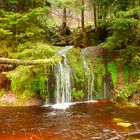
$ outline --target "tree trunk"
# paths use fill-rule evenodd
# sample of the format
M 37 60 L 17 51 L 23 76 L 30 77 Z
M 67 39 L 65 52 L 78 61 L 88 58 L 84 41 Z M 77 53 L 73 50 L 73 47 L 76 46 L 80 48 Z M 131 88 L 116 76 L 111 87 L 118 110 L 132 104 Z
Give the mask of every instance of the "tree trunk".
M 26 60 L 14 59 L 4 58 L 0 58 L 0 64 L 9 64 L 24 65 L 35 65 L 48 64 L 48 63 L 53 64 L 57 63 L 59 61 L 59 57 L 54 56 L 48 59 L 44 59 L 32 60 Z
M 84 31 L 84 9 L 82 9 L 81 14 L 81 23 L 82 31 Z M 82 0 L 82 5 L 84 8 L 84 0 Z
M 101 11 L 100 13 L 101 9 L 101 4 L 98 4 L 97 7 L 98 17 L 97 15 L 98 19 L 101 19 Z
M 63 10 L 62 25 L 62 32 L 65 32 L 67 25 L 67 17 L 66 6 Z
M 96 6 L 95 1 L 93 6 L 94 12 L 94 23 L 95 29 L 97 26 L 97 17 L 96 10 Z

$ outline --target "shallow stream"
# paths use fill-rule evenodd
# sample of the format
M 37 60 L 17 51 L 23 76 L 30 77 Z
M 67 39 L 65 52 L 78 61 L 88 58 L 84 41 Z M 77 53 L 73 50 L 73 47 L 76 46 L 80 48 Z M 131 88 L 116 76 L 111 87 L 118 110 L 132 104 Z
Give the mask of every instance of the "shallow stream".
M 108 101 L 102 100 L 104 101 L 85 103 L 80 103 L 73 105 L 66 109 L 55 109 L 50 106 L 46 107 L 0 107 L 0 140 L 127 140 L 140 139 L 140 108 L 133 108 L 123 107 L 121 108 Z M 120 119 L 127 123 L 132 125 L 128 127 L 120 126 L 114 120 Z

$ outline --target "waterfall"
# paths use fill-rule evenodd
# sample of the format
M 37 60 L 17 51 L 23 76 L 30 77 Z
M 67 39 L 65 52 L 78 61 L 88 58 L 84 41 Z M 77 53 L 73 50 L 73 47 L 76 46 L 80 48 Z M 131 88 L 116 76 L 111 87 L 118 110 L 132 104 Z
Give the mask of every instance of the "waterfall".
M 76 76 L 71 74 L 75 74 L 74 71 L 75 73 L 77 69 L 71 68 L 72 66 L 69 65 L 69 61 L 67 58 L 67 52 L 74 46 L 67 46 L 61 50 L 57 52 L 57 55 L 59 55 L 62 57 L 62 61 L 58 64 L 53 67 L 50 74 L 49 78 L 47 80 L 47 84 L 48 84 L 46 88 L 48 95 L 49 99 L 48 99 L 47 103 L 54 104 L 56 108 L 61 108 L 65 106 L 69 106 L 70 103 L 71 105 L 72 98 L 71 100 L 71 96 L 77 100 L 74 96 L 80 96 L 77 94 L 81 94 L 80 92 L 82 91 L 82 95 L 85 90 L 86 90 L 86 101 L 91 101 L 99 99 L 110 98 L 110 92 L 113 92 L 112 90 L 110 91 L 110 87 L 113 87 L 111 83 L 112 83 L 109 74 L 103 75 L 98 75 L 98 73 L 95 73 L 93 72 L 94 66 L 97 62 L 96 58 L 91 59 L 92 53 L 89 48 L 84 49 L 83 48 L 81 53 L 82 55 L 82 64 L 80 60 L 80 64 L 78 58 L 76 61 L 80 65 L 80 69 L 85 76 L 84 83 L 83 85 L 87 84 L 86 88 L 82 86 L 81 89 L 76 89 L 77 88 L 73 83 L 71 87 L 71 85 L 72 77 Z M 84 68 L 84 71 L 81 70 L 81 66 L 85 67 Z M 93 64 L 90 60 L 93 60 L 94 59 L 94 60 Z M 77 90 L 71 90 L 72 89 L 70 88 L 75 89 Z M 79 76 L 78 78 L 81 80 Z M 91 62 L 89 63 L 88 63 L 89 61 Z M 96 81 L 97 83 L 94 82 Z
M 94 85 L 94 72 L 93 74 L 92 70 L 89 71 L 88 82 L 88 101 L 94 100 L 93 99 Z
M 87 97 L 88 101 L 94 100 L 93 99 L 93 92 L 95 91 L 94 86 L 94 74 L 91 68 L 90 69 L 87 63 L 86 54 L 87 49 L 83 49 L 82 52 L 83 60 L 84 68 L 88 74 L 88 93 Z
M 107 98 L 107 87 L 105 79 L 103 82 L 103 98 L 102 96 L 103 99 Z
M 71 67 L 69 65 L 68 58 L 67 60 L 66 53 L 67 51 L 72 48 L 72 46 L 68 46 L 66 47 L 57 53 L 62 56 L 63 60 L 58 64 L 56 65 L 54 69 L 56 81 L 55 94 L 56 98 L 55 101 L 57 104 L 62 103 L 70 103 L 71 101 Z

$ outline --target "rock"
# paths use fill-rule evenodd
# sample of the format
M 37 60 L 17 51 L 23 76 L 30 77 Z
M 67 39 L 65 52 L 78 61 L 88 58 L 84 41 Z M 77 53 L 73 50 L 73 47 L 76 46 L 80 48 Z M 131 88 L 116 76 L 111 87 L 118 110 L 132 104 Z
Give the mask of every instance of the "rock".
M 127 128 L 131 126 L 133 124 L 129 123 L 121 122 L 116 124 L 119 126 L 121 126 Z

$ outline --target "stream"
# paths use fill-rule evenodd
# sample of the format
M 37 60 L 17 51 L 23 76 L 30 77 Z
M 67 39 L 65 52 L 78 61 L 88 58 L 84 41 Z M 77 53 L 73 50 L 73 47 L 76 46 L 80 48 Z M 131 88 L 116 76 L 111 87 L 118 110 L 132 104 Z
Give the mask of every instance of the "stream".
M 120 108 L 111 102 L 106 100 L 102 100 L 97 102 L 90 102 L 80 103 L 74 104 L 65 109 L 56 109 L 51 106 L 35 107 L 0 107 L 0 140 L 127 140 L 140 139 L 140 108 L 132 108 L 124 107 Z M 128 127 L 119 126 L 115 121 L 114 123 L 114 118 L 118 118 L 130 123 L 132 125 Z

